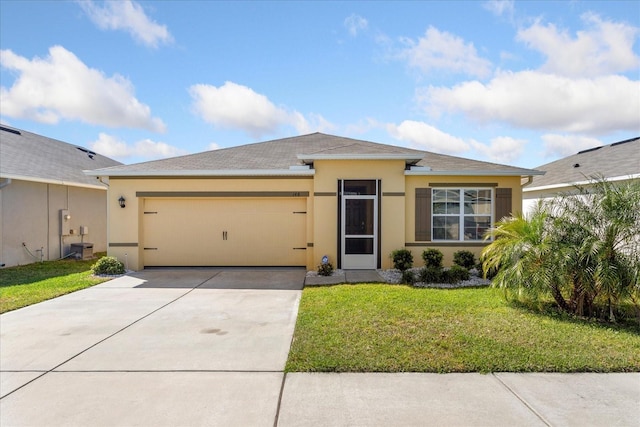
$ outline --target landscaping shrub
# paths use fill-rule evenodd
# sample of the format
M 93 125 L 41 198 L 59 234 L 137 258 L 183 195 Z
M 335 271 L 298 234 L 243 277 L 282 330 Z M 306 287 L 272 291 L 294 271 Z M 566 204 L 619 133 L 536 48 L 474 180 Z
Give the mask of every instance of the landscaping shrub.
M 407 269 L 402 271 L 401 283 L 412 285 L 416 282 L 415 276 L 413 272 L 412 271 Z
M 394 268 L 404 272 L 406 270 L 410 269 L 413 265 L 413 256 L 410 250 L 404 249 L 401 249 L 392 251 L 392 257 Z
M 333 265 L 329 262 L 325 263 L 318 266 L 317 271 L 319 275 L 324 276 L 331 276 L 334 270 Z
M 443 271 L 441 267 L 426 266 L 421 269 L 419 275 L 419 281 L 425 283 L 440 283 L 443 275 Z
M 453 253 L 453 262 L 457 265 L 469 269 L 473 268 L 475 264 L 475 258 L 474 254 L 470 251 L 466 250 L 461 250 Z
M 442 281 L 446 283 L 455 284 L 465 280 L 469 280 L 470 276 L 469 270 L 459 265 L 453 265 L 449 270 L 443 270 L 442 275 Z
M 426 250 L 422 252 L 422 257 L 425 263 L 425 267 L 430 267 L 441 268 L 442 266 L 443 254 L 440 250 L 431 248 Z
M 112 256 L 106 256 L 99 259 L 92 267 L 93 273 L 96 275 L 115 275 L 124 274 L 125 272 L 124 264 L 116 258 Z

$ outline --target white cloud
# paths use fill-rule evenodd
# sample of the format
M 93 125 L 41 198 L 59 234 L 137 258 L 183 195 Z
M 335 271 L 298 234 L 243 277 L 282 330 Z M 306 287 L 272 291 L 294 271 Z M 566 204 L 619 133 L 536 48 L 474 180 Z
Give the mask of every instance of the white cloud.
M 491 62 L 478 56 L 476 49 L 472 43 L 466 43 L 462 38 L 430 26 L 424 36 L 416 41 L 407 37 L 401 40 L 407 47 L 401 50 L 398 57 L 407 61 L 408 65 L 418 69 L 422 72 L 427 74 L 435 70 L 441 70 L 449 72 L 465 74 L 480 77 L 487 77 L 491 72 Z
M 488 145 L 472 140 L 471 144 L 475 151 L 491 161 L 504 164 L 510 164 L 519 158 L 523 152 L 527 141 L 522 139 L 513 139 L 515 138 L 501 136 L 491 139 L 489 145 Z
M 207 150 L 207 151 L 211 151 L 221 149 L 222 147 L 218 144 L 214 142 L 212 142 L 208 145 Z
M 538 21 L 528 28 L 518 31 L 517 39 L 524 42 L 528 47 L 540 52 L 547 57 L 546 63 L 541 67 L 543 71 L 574 77 L 592 77 L 637 69 L 640 64 L 640 57 L 634 52 L 633 47 L 639 32 L 639 28 L 626 24 L 601 19 L 598 15 L 588 13 L 581 16 L 588 29 L 577 32 L 575 38 L 565 30 L 560 30 L 553 24 L 545 25 Z
M 506 15 L 510 17 L 513 15 L 515 9 L 514 6 L 514 0 L 490 0 L 483 3 L 483 7 L 491 12 L 497 16 L 502 16 Z
M 458 154 L 470 150 L 470 144 L 464 140 L 446 133 L 426 123 L 417 121 L 405 120 L 400 125 L 392 124 L 387 124 L 387 130 L 390 135 L 396 139 L 408 142 L 415 148 L 445 154 Z
M 243 130 L 254 137 L 259 137 L 265 134 L 274 133 L 280 126 L 292 126 L 300 133 L 306 133 L 332 128 L 331 124 L 320 115 L 312 114 L 307 117 L 297 111 L 291 111 L 275 105 L 264 95 L 257 93 L 248 87 L 227 81 L 223 86 L 217 87 L 211 85 L 201 84 L 194 85 L 188 88 L 193 100 L 193 110 L 205 121 L 220 127 Z
M 78 120 L 88 123 L 116 127 L 140 128 L 161 132 L 165 130 L 165 124 L 158 118 L 151 117 L 150 108 L 136 99 L 134 95 L 134 88 L 130 81 L 117 74 L 108 78 L 100 71 L 88 67 L 71 52 L 60 46 L 54 46 L 49 49 L 49 56 L 43 59 L 37 57 L 32 60 L 22 57 L 9 50 L 0 50 L 0 65 L 8 70 L 17 71 L 18 75 L 11 88 L 0 87 L 0 110 L 3 115 L 16 118 L 29 119 L 45 123 L 54 124 L 62 120 Z
M 105 1 L 103 7 L 98 6 L 93 0 L 83 0 L 78 2 L 81 7 L 94 24 L 103 30 L 123 30 L 129 32 L 135 40 L 147 46 L 155 48 L 161 43 L 166 44 L 171 43 L 173 39 L 166 26 L 158 24 L 149 18 L 145 13 L 141 5 L 130 0 Z
M 601 141 L 595 138 L 576 135 L 545 134 L 541 137 L 543 141 L 544 150 L 543 154 L 545 158 L 555 158 L 564 157 L 575 154 L 580 151 L 602 145 Z
M 513 126 L 523 128 L 595 134 L 599 134 L 621 130 L 640 130 L 640 111 L 639 82 L 630 80 L 623 76 L 607 76 L 590 79 L 574 79 L 533 71 L 499 73 L 487 84 L 476 81 L 464 82 L 451 88 L 443 87 L 430 87 L 418 91 L 417 98 L 424 106 L 427 111 L 436 115 L 444 111 L 453 112 L 460 112 L 475 120 L 482 122 L 503 121 Z
M 356 37 L 359 31 L 367 29 L 368 25 L 368 21 L 364 18 L 356 14 L 352 14 L 344 20 L 344 25 L 352 36 Z
M 152 160 L 177 156 L 187 154 L 187 151 L 170 145 L 163 142 L 156 142 L 149 139 L 140 140 L 132 144 L 129 144 L 122 140 L 114 136 L 103 133 L 100 133 L 98 139 L 88 144 L 92 150 L 100 154 L 120 161 L 124 161 L 132 157 L 141 158 L 147 160 Z

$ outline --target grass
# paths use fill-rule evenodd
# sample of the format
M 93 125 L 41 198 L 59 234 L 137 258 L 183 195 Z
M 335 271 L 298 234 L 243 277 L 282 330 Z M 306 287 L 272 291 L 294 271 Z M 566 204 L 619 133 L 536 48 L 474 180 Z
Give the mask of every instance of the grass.
M 108 278 L 92 277 L 91 267 L 97 259 L 84 261 L 67 259 L 58 261 L 48 261 L 20 266 L 0 269 L 0 314 L 43 301 L 88 287 L 109 280 Z
M 310 288 L 305 288 L 301 300 L 294 338 L 285 371 L 340 372 L 617 372 L 640 371 L 640 327 L 614 325 L 557 315 L 539 314 L 506 302 L 500 291 L 492 288 L 456 289 L 450 290 L 414 288 L 405 286 L 365 284 Z

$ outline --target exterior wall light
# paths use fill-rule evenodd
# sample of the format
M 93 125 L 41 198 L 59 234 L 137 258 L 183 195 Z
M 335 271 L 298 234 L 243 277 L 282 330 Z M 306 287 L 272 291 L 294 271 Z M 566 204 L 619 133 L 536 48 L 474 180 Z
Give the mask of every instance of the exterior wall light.
M 121 208 L 125 208 L 125 198 L 123 196 L 119 196 L 121 197 L 118 200 L 119 204 Z

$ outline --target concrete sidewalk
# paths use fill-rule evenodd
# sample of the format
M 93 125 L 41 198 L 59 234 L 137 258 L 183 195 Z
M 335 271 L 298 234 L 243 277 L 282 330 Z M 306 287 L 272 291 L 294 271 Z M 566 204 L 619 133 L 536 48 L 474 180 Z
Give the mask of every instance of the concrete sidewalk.
M 640 373 L 622 374 L 347 374 L 283 373 L 296 319 L 304 272 L 294 270 L 270 271 L 279 283 L 259 279 L 269 272 L 211 269 L 147 270 L 0 316 L 0 426 L 135 426 L 319 426 L 502 425 L 605 426 L 640 426 Z

